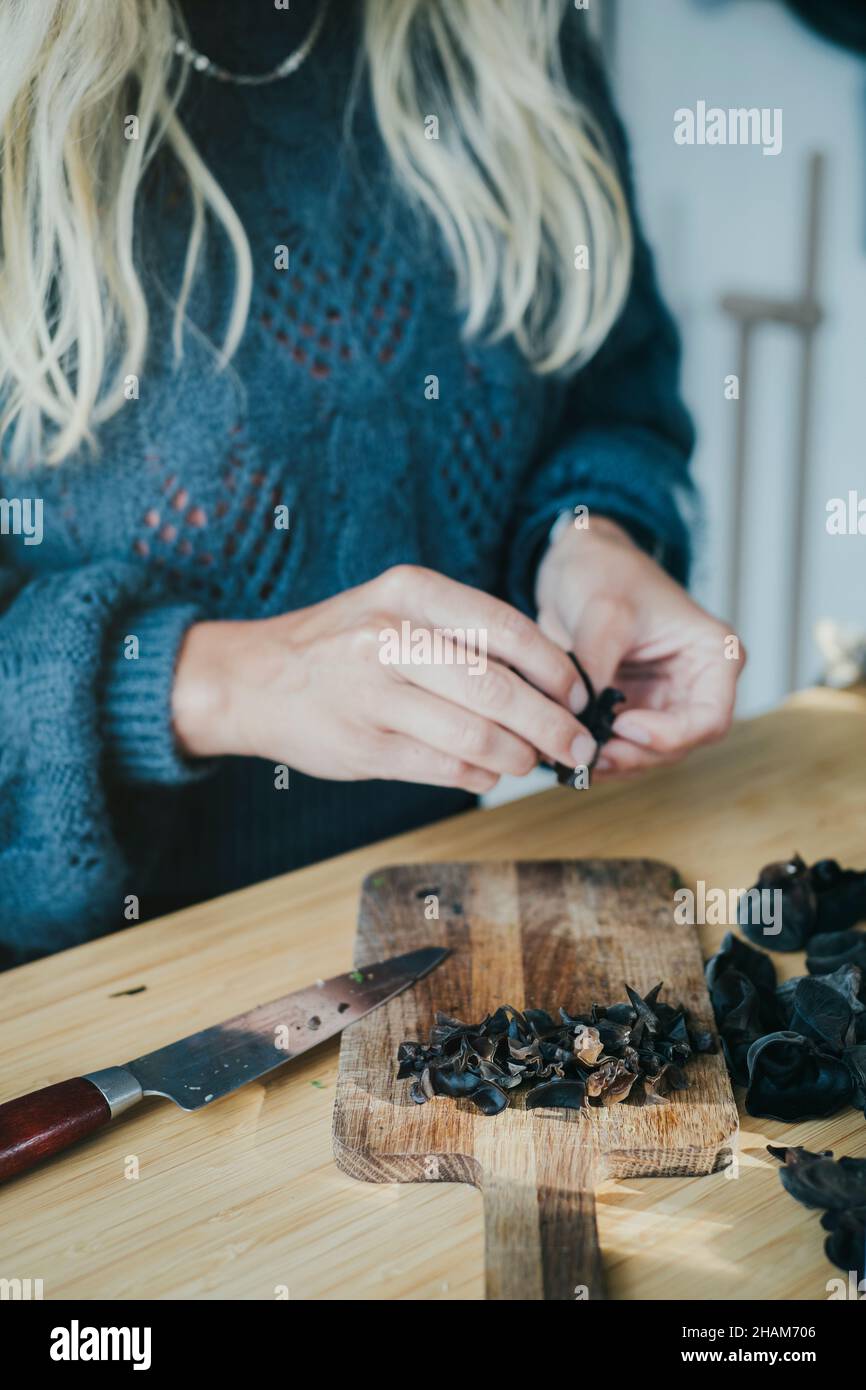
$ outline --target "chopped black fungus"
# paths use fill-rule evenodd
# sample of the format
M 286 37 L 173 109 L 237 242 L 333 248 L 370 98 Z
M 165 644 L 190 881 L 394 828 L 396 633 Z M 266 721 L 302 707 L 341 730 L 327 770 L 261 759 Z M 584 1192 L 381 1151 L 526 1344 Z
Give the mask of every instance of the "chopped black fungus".
M 768 1152 L 782 1163 L 780 1177 L 783 1185 L 792 1196 L 808 1208 L 823 1210 L 822 1227 L 829 1233 L 825 1242 L 825 1252 L 832 1263 L 845 1271 L 856 1270 L 858 1280 L 866 1278 L 866 1160 L 842 1156 L 837 1161 L 830 1150 L 812 1154 L 807 1149 L 768 1146 Z
M 803 949 L 817 935 L 825 933 L 841 934 L 858 922 L 866 919 L 866 871 L 843 869 L 832 859 L 822 860 L 809 867 L 798 853 L 788 861 L 769 864 L 762 869 L 756 885 L 740 898 L 738 922 L 747 938 L 770 949 L 784 951 Z M 781 931 L 768 933 L 761 906 L 761 891 L 781 892 Z
M 587 691 L 587 705 L 576 717 L 596 741 L 596 749 L 587 770 L 591 777 L 602 748 L 613 736 L 613 723 L 616 716 L 616 706 L 625 702 L 625 694 L 611 687 L 607 687 L 597 694 L 590 678 L 574 654 L 568 653 Z M 576 783 L 576 770 L 561 763 L 556 763 L 555 768 L 558 782 L 563 785 L 574 787 Z
M 560 1008 L 558 1021 L 544 1010 L 502 1006 L 478 1024 L 468 1024 L 439 1012 L 427 1044 L 407 1040 L 398 1049 L 398 1079 L 411 1079 L 410 1096 L 418 1105 L 437 1097 L 471 1100 L 485 1115 L 497 1115 L 510 1104 L 510 1093 L 523 1085 L 527 1106 L 578 1109 L 612 1105 L 625 1100 L 641 1105 L 665 1103 L 669 1093 L 688 1087 L 683 1069 L 694 1053 L 715 1051 L 713 1034 L 691 1028 L 685 1009 L 659 1001 L 660 983 L 643 998 L 626 985 L 629 1002 L 608 1006 L 594 1005 L 588 1013 L 572 1015 Z
M 315 1031 L 321 1026 L 321 1019 L 317 1016 L 314 1015 L 309 1018 L 307 1024 L 308 1029 Z
M 344 1012 L 350 1007 L 348 1003 L 342 1002 L 338 1005 L 337 1011 L 340 1015 Z
M 707 962 L 706 979 L 726 1060 L 734 1082 L 747 1088 L 745 1106 L 750 1115 L 790 1122 L 829 1116 L 850 1103 L 866 1110 L 866 999 L 861 968 L 850 960 L 824 972 L 817 971 L 776 985 L 774 967 L 769 957 L 728 932 L 718 953 Z

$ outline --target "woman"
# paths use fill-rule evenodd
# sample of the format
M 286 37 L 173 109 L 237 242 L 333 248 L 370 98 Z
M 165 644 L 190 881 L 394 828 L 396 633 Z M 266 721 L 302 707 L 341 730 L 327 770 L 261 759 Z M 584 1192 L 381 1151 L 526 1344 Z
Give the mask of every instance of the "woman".
M 288 8 L 259 0 L 33 0 L 0 7 L 0 392 L 6 520 L 42 505 L 41 544 L 7 526 L 0 540 L 0 935 L 8 961 L 22 960 L 465 808 L 499 779 L 545 760 L 585 764 L 594 746 L 575 716 L 587 697 L 564 650 L 575 650 L 597 686 L 615 680 L 629 698 L 599 772 L 628 775 L 670 760 L 727 729 L 739 662 L 726 660 L 725 631 L 685 595 L 691 425 L 677 394 L 677 340 L 636 225 L 623 138 L 585 32 L 586 14 L 561 0 L 298 0 Z M 439 662 L 385 661 L 382 636 L 407 624 L 452 644 Z M 486 638 L 486 671 L 471 671 L 460 639 L 469 630 Z

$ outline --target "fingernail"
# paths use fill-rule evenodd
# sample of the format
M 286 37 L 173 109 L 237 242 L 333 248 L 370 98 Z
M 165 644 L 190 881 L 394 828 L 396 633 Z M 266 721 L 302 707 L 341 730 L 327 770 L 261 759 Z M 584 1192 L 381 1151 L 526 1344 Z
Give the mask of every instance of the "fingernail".
M 581 712 L 587 704 L 587 693 L 582 682 L 578 681 L 572 687 L 569 693 L 568 700 L 569 708 L 576 714 Z
M 594 741 L 589 734 L 577 735 L 571 746 L 570 752 L 573 766 L 588 765 L 592 760 L 596 746 Z
M 485 795 L 494 789 L 498 782 L 498 778 L 480 774 L 468 780 L 468 790 L 477 795 Z
M 634 724 L 627 720 L 617 720 L 615 730 L 618 735 L 625 738 L 634 743 L 646 746 L 652 744 L 652 736 L 644 727 L 638 724 Z

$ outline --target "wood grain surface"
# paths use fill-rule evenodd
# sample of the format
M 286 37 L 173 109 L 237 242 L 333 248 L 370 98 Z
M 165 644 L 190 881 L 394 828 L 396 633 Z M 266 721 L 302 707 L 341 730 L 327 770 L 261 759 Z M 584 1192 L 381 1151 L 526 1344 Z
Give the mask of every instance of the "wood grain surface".
M 436 1100 L 420 1107 L 411 1100 L 407 1081 L 397 1081 L 395 1058 L 402 1040 L 428 1040 L 436 1009 L 465 1021 L 478 1022 L 502 1004 L 583 1013 L 595 1003 L 626 1002 L 625 982 L 642 993 L 665 981 L 664 1001 L 684 1005 L 697 1028 L 714 1030 L 696 930 L 674 921 L 674 891 L 680 880 L 672 866 L 649 861 L 617 859 L 394 866 L 367 876 L 362 893 L 355 956 L 358 965 L 428 944 L 450 947 L 450 958 L 418 984 L 343 1034 L 334 1121 L 335 1156 L 344 1172 L 373 1181 L 470 1181 L 481 1188 L 485 1201 L 486 1283 L 489 1299 L 596 1299 L 603 1296 L 593 1192 L 603 1178 L 711 1173 L 731 1161 L 738 1116 L 721 1054 L 694 1057 L 688 1068 L 689 1090 L 673 1094 L 664 1106 L 624 1104 L 582 1112 L 524 1108 L 524 1092 L 513 1093 L 510 1108 L 494 1118 L 481 1115 L 469 1101 Z
M 739 724 L 723 743 L 639 780 L 574 792 L 559 788 L 489 812 L 472 812 L 0 975 L 0 1100 L 115 1063 L 351 965 L 360 882 L 381 864 L 422 861 L 645 856 L 677 864 L 684 881 L 731 888 L 752 883 L 757 867 L 797 850 L 811 860 L 830 855 L 862 867 L 866 862 L 866 700 L 859 694 L 815 690 L 798 696 L 764 717 Z M 43 1167 L 0 1187 L 0 1277 L 43 1278 L 45 1298 L 476 1299 L 484 1297 L 482 1197 L 470 1183 L 361 1184 L 334 1164 L 330 1134 L 339 1045 L 333 1041 L 274 1075 L 192 1115 L 154 1099 Z M 824 1256 L 819 1218 L 786 1195 L 765 1145 L 785 1142 L 866 1157 L 866 1124 L 852 1107 L 826 1120 L 787 1125 L 741 1115 L 737 1163 L 705 1178 L 607 1178 L 597 1192 L 597 1216 L 609 1294 L 616 1298 L 827 1299 L 826 1283 L 836 1272 Z M 803 972 L 803 955 L 773 956 L 780 979 Z M 717 946 L 726 928 L 721 924 L 698 929 L 705 956 Z

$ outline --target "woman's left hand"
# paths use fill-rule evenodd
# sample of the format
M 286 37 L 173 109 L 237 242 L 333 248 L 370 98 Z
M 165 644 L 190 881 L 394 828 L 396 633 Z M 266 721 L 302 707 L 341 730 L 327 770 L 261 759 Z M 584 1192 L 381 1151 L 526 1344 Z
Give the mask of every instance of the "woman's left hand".
M 680 759 L 695 746 L 722 738 L 732 720 L 736 683 L 745 661 L 742 645 L 731 629 L 705 612 L 613 520 L 592 516 L 586 529 L 565 528 L 548 547 L 538 571 L 536 591 L 541 629 L 576 655 L 598 691 L 611 684 L 621 690 L 628 700 L 614 724 L 614 737 L 603 749 L 596 768 L 600 776 L 631 774 Z M 587 733 L 586 756 L 575 757 L 575 762 L 589 764 L 595 750 L 595 742 Z

